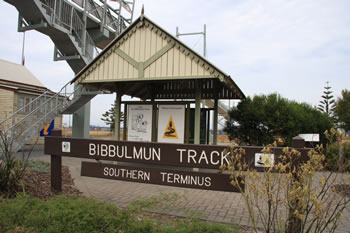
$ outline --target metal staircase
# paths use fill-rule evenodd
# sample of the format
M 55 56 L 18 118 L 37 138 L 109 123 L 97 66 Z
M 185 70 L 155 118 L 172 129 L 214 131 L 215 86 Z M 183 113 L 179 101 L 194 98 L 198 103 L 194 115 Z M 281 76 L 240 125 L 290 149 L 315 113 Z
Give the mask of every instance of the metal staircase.
M 16 7 L 19 13 L 18 31 L 36 30 L 49 36 L 55 45 L 54 56 L 54 61 L 65 60 L 76 74 L 98 54 L 98 48 L 102 49 L 128 26 L 132 21 L 135 0 L 126 1 L 122 0 L 115 0 L 114 6 L 117 3 L 118 8 L 112 8 L 107 2 L 107 0 L 3 0 Z M 75 112 L 99 93 L 84 88 L 80 85 L 74 88 L 68 82 L 57 94 L 51 91 L 47 91 L 17 111 L 0 123 L 0 132 L 6 139 L 10 146 L 10 151 L 15 152 L 19 150 L 35 136 L 39 133 L 42 128 L 49 123 L 59 114 L 71 114 Z M 29 107 L 34 110 L 27 115 L 23 114 L 24 110 Z M 122 9 L 127 12 L 122 15 Z
M 72 91 L 68 91 L 74 88 L 68 82 L 57 94 L 49 90 L 45 92 L 15 112 L 0 123 L 0 128 L 1 134 L 7 138 L 7 140 L 11 146 L 10 151 L 15 152 L 19 150 L 35 136 L 38 136 L 38 134 L 43 127 L 49 123 L 59 114 L 71 114 L 98 94 L 99 92 L 90 91 L 81 86 L 80 86 Z M 25 109 L 34 109 L 28 114 L 23 114 Z
M 132 22 L 133 13 L 135 0 L 131 1 L 118 0 L 114 3 L 118 5 L 116 9 L 111 7 L 106 0 L 10 0 L 3 0 L 17 8 L 19 14 L 18 31 L 22 32 L 28 30 L 36 30 L 49 36 L 55 45 L 54 56 L 55 61 L 66 60 L 76 74 L 98 54 L 98 48 L 102 49 Z
M 228 119 L 228 115 L 229 107 L 224 104 L 223 103 L 219 101 L 218 104 L 218 111 L 219 115 L 223 116 L 226 119 Z M 214 101 L 210 99 L 206 99 L 205 101 L 205 105 L 209 108 L 214 108 Z

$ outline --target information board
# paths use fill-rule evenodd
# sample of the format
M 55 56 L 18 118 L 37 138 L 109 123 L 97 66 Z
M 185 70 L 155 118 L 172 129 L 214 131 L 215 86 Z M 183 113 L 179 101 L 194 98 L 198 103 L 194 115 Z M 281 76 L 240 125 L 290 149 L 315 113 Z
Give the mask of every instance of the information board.
M 128 129 L 127 140 L 130 141 L 138 141 L 151 142 L 152 138 L 152 105 L 128 105 L 128 115 L 127 119 L 128 125 Z
M 184 143 L 185 113 L 185 105 L 159 105 L 158 118 L 158 142 L 175 143 Z

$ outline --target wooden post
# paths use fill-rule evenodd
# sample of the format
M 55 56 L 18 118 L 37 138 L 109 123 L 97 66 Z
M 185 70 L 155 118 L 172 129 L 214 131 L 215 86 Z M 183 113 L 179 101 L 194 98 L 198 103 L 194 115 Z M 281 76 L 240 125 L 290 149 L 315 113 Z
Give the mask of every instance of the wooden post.
M 57 192 L 62 192 L 62 157 L 57 155 L 51 155 L 51 189 Z M 60 137 L 62 136 L 62 132 L 61 130 L 53 129 L 52 132 L 52 136 Z
M 296 217 L 294 213 L 298 208 L 299 205 L 298 200 L 294 200 L 292 206 L 294 206 L 296 209 L 289 207 L 288 220 L 288 225 L 286 231 L 286 233 L 291 233 L 300 232 L 302 223 L 301 224 L 301 220 L 297 217 Z M 298 136 L 297 136 L 292 139 L 292 147 L 295 149 L 300 149 L 305 147 L 305 141 L 302 137 Z M 300 181 L 298 176 L 295 174 L 293 174 L 293 182 L 298 182 Z M 298 164 L 296 168 L 297 170 L 298 168 Z
M 124 119 L 123 134 L 123 140 L 126 141 L 127 139 L 127 118 L 128 114 L 127 109 L 127 104 L 124 103 Z
M 186 109 L 185 118 L 185 143 L 189 143 L 190 133 L 190 116 L 191 110 L 191 106 L 188 102 Z
M 120 139 L 120 125 L 121 107 L 121 96 L 123 96 L 119 93 L 121 92 L 117 93 L 116 93 L 115 110 L 115 114 L 114 112 L 115 118 L 115 122 L 114 127 L 115 125 L 114 134 L 114 139 L 119 141 Z
M 158 133 L 157 130 L 157 115 L 158 111 L 157 109 L 157 105 L 158 104 L 154 103 L 152 105 L 152 133 L 151 131 L 152 138 L 152 142 L 157 142 L 158 138 L 157 140 Z M 152 103 L 154 100 L 155 99 L 152 99 Z
M 214 101 L 214 114 L 213 118 L 214 116 L 213 131 L 213 145 L 217 145 L 218 128 L 218 100 L 219 102 L 218 98 L 215 98 Z
M 201 98 L 201 90 L 199 84 L 197 84 L 195 96 L 195 112 L 194 129 L 194 144 L 200 144 L 200 120 L 201 108 L 200 104 Z
M 298 136 L 294 137 L 293 136 L 292 142 L 292 146 L 294 149 L 299 148 L 304 148 L 305 146 L 305 141 L 302 137 Z

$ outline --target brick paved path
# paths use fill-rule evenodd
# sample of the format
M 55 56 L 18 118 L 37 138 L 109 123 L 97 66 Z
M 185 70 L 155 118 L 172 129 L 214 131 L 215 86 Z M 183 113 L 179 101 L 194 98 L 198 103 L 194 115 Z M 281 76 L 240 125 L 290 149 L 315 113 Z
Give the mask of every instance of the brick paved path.
M 222 192 L 163 186 L 157 185 L 137 183 L 86 177 L 80 176 L 81 159 L 63 157 L 63 164 L 69 166 L 72 175 L 75 180 L 76 185 L 84 195 L 96 198 L 96 199 L 110 203 L 114 203 L 120 207 L 126 207 L 135 200 L 146 200 L 156 196 L 160 196 L 163 193 L 171 194 L 176 193 L 179 195 L 179 199 L 175 202 L 175 206 L 159 208 L 154 212 L 178 216 L 185 216 L 189 214 L 194 214 L 203 219 L 213 221 L 228 223 L 235 223 L 241 225 L 251 225 L 249 218 L 248 212 L 243 199 L 239 193 Z M 350 233 L 350 205 L 344 212 L 338 228 L 337 233 Z M 40 150 L 35 153 L 34 159 L 49 161 L 51 157 L 44 155 Z

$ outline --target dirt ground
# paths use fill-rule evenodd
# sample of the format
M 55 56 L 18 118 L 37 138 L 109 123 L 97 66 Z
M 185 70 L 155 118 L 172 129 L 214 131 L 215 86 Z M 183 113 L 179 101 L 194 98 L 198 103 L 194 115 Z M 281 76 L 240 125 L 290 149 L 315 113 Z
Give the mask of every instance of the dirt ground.
M 56 195 L 57 195 L 57 192 L 51 190 L 51 177 L 50 173 L 43 173 L 31 171 L 25 171 L 24 178 L 23 176 L 25 187 L 25 191 L 31 195 L 31 196 L 46 200 L 47 199 Z M 62 168 L 62 193 L 68 195 L 77 195 L 82 194 L 77 187 L 75 187 L 73 178 L 71 176 L 68 167 L 64 166 Z

